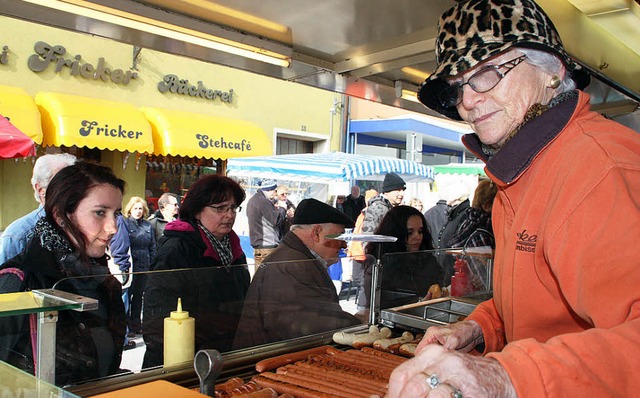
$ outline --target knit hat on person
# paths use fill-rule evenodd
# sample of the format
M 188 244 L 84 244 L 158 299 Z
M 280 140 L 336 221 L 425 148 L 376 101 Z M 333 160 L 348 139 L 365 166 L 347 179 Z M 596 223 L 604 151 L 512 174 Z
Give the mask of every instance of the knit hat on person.
M 300 202 L 294 213 L 293 224 L 301 225 L 318 224 L 330 223 L 342 225 L 346 228 L 352 228 L 356 225 L 353 220 L 345 214 L 333 207 L 320 201 L 310 198 L 312 199 L 305 199 Z
M 259 189 L 263 191 L 268 191 L 275 190 L 277 186 L 277 184 L 275 180 L 267 179 L 265 179 L 261 181 Z
M 558 32 L 550 19 L 533 0 L 471 0 L 460 2 L 441 16 L 438 25 L 438 32 L 435 49 L 437 66 L 435 70 L 420 87 L 417 94 L 419 101 L 440 114 L 456 120 L 461 120 L 456 107 L 444 107 L 437 95 L 449 86 L 445 79 L 462 74 L 480 63 L 516 47 L 536 49 L 557 55 L 564 64 L 570 77 L 574 80 L 579 89 L 585 88 L 590 83 L 590 76 L 588 72 L 573 61 L 564 48 Z
M 401 177 L 394 173 L 387 173 L 384 179 L 382 188 L 382 192 L 384 193 L 396 190 L 406 190 L 406 183 Z

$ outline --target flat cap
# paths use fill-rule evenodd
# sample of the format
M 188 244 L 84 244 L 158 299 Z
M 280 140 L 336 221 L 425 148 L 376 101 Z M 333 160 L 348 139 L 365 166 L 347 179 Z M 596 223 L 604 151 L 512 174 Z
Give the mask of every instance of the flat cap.
M 342 225 L 346 228 L 353 228 L 355 225 L 354 221 L 349 217 L 337 209 L 323 202 L 310 198 L 312 199 L 305 199 L 300 202 L 294 213 L 293 223 L 299 225 L 331 223 Z

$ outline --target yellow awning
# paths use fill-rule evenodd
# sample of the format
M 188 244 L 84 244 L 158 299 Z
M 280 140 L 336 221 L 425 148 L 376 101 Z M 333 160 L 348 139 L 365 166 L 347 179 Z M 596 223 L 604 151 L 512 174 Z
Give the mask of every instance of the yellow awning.
M 104 149 L 148 153 L 153 152 L 153 140 L 150 125 L 142 112 L 134 106 L 129 104 L 105 100 L 58 93 L 37 93 L 36 102 L 42 115 L 43 141 L 43 146 L 73 146 Z
M 41 144 L 43 139 L 40 114 L 33 98 L 29 95 L 21 88 L 0 85 L 0 115 L 10 120 L 11 124 L 33 140 L 37 144 Z
M 155 154 L 220 159 L 225 159 L 235 157 L 243 157 L 273 155 L 272 144 L 263 130 L 255 124 L 250 122 L 187 112 L 164 109 L 146 107 L 141 109 L 151 124 L 153 131 Z

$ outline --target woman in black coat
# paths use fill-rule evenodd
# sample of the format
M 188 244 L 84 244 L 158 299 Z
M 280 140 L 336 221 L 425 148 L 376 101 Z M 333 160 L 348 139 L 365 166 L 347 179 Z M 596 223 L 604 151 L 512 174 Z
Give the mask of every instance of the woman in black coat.
M 157 255 L 151 266 L 151 271 L 164 271 L 149 275 L 145 289 L 145 298 L 143 322 L 143 331 L 146 349 L 143 367 L 157 366 L 163 364 L 163 328 L 164 318 L 170 316 L 170 311 L 176 311 L 178 298 L 181 298 L 182 308 L 195 318 L 195 352 L 201 349 L 216 349 L 222 352 L 230 350 L 237 327 L 244 300 L 250 281 L 245 255 L 242 250 L 239 238 L 232 229 L 236 216 L 245 197 L 245 193 L 238 183 L 227 177 L 215 175 L 205 175 L 191 186 L 180 209 L 179 219 L 168 223 L 158 244 Z

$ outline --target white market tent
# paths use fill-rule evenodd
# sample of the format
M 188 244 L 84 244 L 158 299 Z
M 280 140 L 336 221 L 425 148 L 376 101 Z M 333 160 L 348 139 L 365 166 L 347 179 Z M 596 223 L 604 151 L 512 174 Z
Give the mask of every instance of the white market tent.
M 301 181 L 312 183 L 322 183 L 327 184 L 357 180 L 383 180 L 386 173 L 395 172 L 408 182 L 415 181 L 425 182 L 434 180 L 434 168 L 411 161 L 393 158 L 332 152 L 328 153 L 298 154 L 241 158 L 230 158 L 227 162 L 227 173 L 231 176 L 239 176 L 280 180 Z

